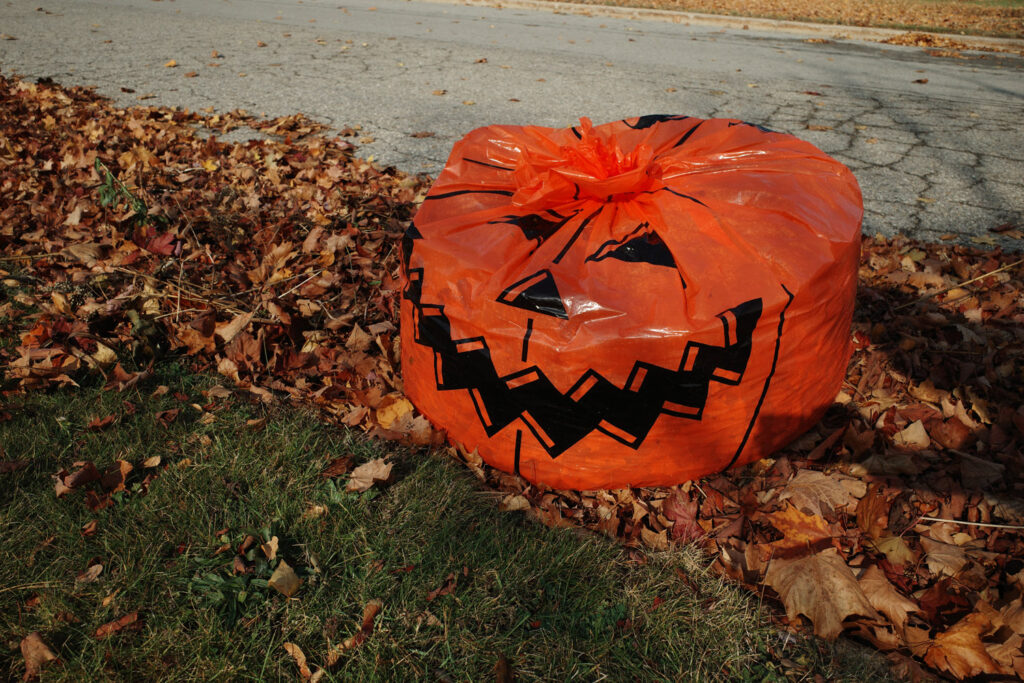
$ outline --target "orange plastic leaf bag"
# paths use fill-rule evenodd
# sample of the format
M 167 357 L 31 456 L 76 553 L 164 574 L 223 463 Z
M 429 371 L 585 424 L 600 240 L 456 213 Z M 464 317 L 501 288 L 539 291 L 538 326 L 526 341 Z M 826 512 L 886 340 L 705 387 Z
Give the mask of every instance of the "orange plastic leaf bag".
M 475 130 L 458 142 L 403 240 L 405 274 L 401 326 L 405 392 L 435 425 L 496 467 L 557 488 L 593 489 L 674 484 L 768 456 L 814 424 L 835 398 L 850 355 L 850 329 L 856 284 L 862 203 L 858 184 L 848 169 L 809 143 L 734 120 L 704 120 L 680 116 L 646 116 L 593 127 L 587 119 L 569 130 L 495 125 Z

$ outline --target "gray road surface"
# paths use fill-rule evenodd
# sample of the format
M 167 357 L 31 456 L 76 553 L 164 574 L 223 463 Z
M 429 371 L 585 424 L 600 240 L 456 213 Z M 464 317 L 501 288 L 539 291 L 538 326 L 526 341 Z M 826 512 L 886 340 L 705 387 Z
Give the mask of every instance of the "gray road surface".
M 0 33 L 16 39 L 0 41 L 0 72 L 55 79 L 64 85 L 92 85 L 124 105 L 138 104 L 139 95 L 154 94 L 145 103 L 226 110 L 238 107 L 272 116 L 300 111 L 339 127 L 358 124 L 373 142 L 361 145 L 360 153 L 408 171 L 437 173 L 453 141 L 474 127 L 494 123 L 566 126 L 585 114 L 597 122 L 650 113 L 682 113 L 704 117 L 735 117 L 806 138 L 852 167 L 865 195 L 865 232 L 901 233 L 932 240 L 955 233 L 961 241 L 985 243 L 993 239 L 989 229 L 1004 222 L 1024 222 L 1024 59 L 967 52 L 962 59 L 932 57 L 922 50 L 855 41 L 807 42 L 806 36 L 537 11 L 393 0 L 0 0 Z M 1021 249 L 1021 241 L 1000 239 L 1009 248 Z M 418 131 L 435 132 L 434 138 L 409 137 Z

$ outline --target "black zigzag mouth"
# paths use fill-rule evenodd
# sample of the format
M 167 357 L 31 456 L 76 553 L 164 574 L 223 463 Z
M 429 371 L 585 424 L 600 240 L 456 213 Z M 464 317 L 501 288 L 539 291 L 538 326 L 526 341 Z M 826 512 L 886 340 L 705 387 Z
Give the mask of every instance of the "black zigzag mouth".
M 485 337 L 455 339 L 443 305 L 423 301 L 424 268 L 409 269 L 412 248 L 421 235 L 413 224 L 403 240 L 407 284 L 402 295 L 413 307 L 413 341 L 433 351 L 435 384 L 438 391 L 468 391 L 481 424 L 490 438 L 517 420 L 529 430 L 551 458 L 556 458 L 596 430 L 635 450 L 641 446 L 660 415 L 702 421 L 712 382 L 735 386 L 741 383 L 751 355 L 753 335 L 763 313 L 763 299 L 753 298 L 719 314 L 724 341 L 719 345 L 687 340 L 679 367 L 669 368 L 637 360 L 623 388 L 618 386 L 594 369 L 588 369 L 566 393 L 559 390 L 540 367 L 533 365 L 509 374 L 498 374 Z M 557 289 L 549 271 L 541 271 L 502 291 L 499 302 L 567 320 L 564 307 L 556 307 Z M 788 299 L 780 315 L 773 360 L 759 400 L 737 450 L 726 468 L 737 461 L 746 445 L 766 395 L 778 361 L 784 317 L 794 296 L 782 285 Z M 528 319 L 523 340 L 522 362 L 527 362 L 533 319 Z M 515 469 L 517 473 L 523 434 L 516 433 Z M 554 290 L 528 294 L 541 284 Z

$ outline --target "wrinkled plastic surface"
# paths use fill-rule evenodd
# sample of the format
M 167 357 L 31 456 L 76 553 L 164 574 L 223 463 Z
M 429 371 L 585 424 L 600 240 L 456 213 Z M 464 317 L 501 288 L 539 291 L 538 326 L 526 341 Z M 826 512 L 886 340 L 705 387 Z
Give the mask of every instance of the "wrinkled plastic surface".
M 859 187 L 850 170 L 809 143 L 735 120 L 707 120 L 678 116 L 647 116 L 594 127 L 585 119 L 571 129 L 501 126 L 479 128 L 457 143 L 403 241 L 405 263 L 401 334 L 405 392 L 432 422 L 495 467 L 553 487 L 586 489 L 675 484 L 767 456 L 813 425 L 835 398 L 850 356 L 850 329 L 856 284 L 862 203 Z

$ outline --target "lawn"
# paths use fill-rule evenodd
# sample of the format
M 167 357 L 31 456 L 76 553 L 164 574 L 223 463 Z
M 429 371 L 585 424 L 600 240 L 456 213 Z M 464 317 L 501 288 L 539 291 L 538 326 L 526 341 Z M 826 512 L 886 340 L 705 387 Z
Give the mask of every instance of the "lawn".
M 0 656 L 0 673 L 12 680 L 26 672 L 18 642 L 35 631 L 62 661 L 46 668 L 45 680 L 157 679 L 270 680 L 300 675 L 284 643 L 297 644 L 314 672 L 335 658 L 322 680 L 512 680 L 496 672 L 505 666 L 520 680 L 778 680 L 788 677 L 867 680 L 886 676 L 884 660 L 847 641 L 834 645 L 777 630 L 759 599 L 709 573 L 707 561 L 691 548 L 649 553 L 631 551 L 596 535 L 546 527 L 517 512 L 501 512 L 494 496 L 449 457 L 370 442 L 294 406 L 271 407 L 218 386 L 217 378 L 193 373 L 171 360 L 158 366 L 155 376 L 124 392 L 104 391 L 95 379 L 82 388 L 19 396 L 0 404 L 0 451 L 3 461 L 0 539 L 6 558 L 0 565 L 0 629 L 8 646 Z M 394 480 L 361 493 L 345 491 L 348 475 L 324 476 L 327 465 L 350 457 L 354 466 L 381 456 L 394 462 Z M 54 476 L 89 461 L 101 472 L 122 472 L 121 460 L 134 466 L 127 476 L 83 484 L 58 498 Z M 303 582 L 290 599 L 265 583 L 282 557 Z M 345 649 L 344 643 L 360 632 L 364 607 L 373 600 L 382 606 L 361 644 Z M 277 537 L 273 561 L 260 546 Z M 250 534 L 256 540 L 245 554 L 236 552 Z

